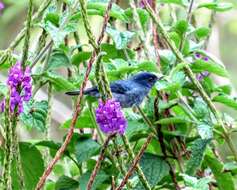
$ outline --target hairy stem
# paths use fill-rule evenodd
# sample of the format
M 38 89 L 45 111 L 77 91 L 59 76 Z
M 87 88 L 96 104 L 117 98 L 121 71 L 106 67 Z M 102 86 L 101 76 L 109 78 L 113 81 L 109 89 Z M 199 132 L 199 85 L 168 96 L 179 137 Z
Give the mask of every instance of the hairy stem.
M 144 174 L 139 164 L 138 165 L 138 161 L 141 159 L 139 157 L 139 159 L 135 165 L 136 166 L 134 166 L 137 172 L 139 178 L 143 185 L 146 190 L 151 190 L 151 187 Z M 122 139 L 124 143 L 125 147 L 126 150 L 130 158 L 134 161 L 136 159 L 135 156 L 135 155 L 127 138 L 125 135 L 122 135 Z M 150 135 L 147 139 L 148 144 L 147 143 L 147 147 L 149 143 L 150 142 L 153 136 L 153 135 L 154 134 Z M 126 179 L 126 183 L 127 181 L 129 179 Z M 128 176 L 127 174 L 124 179 L 125 179 L 127 175 Z M 129 171 L 128 172 L 129 174 Z
M 26 65 L 26 62 L 28 58 L 28 54 L 30 41 L 30 31 L 32 19 L 33 7 L 33 0 L 29 0 L 29 4 L 27 16 L 26 27 L 25 35 L 24 36 L 25 38 L 23 50 L 22 63 L 23 71 Z
M 12 188 L 11 167 L 12 160 L 10 159 L 14 158 L 10 155 L 12 154 L 11 147 L 12 142 L 11 137 L 11 130 L 10 121 L 9 104 L 9 98 L 6 98 L 6 102 L 4 114 L 4 128 L 5 134 L 4 151 L 4 155 L 3 172 L 2 176 L 3 180 L 3 187 L 1 187 L 5 190 L 11 190 Z
M 237 161 L 237 152 L 235 148 L 234 144 L 230 136 L 229 135 L 227 130 L 222 120 L 222 118 L 220 114 L 211 100 L 200 83 L 196 78 L 188 63 L 184 58 L 180 51 L 176 48 L 175 44 L 173 43 L 172 42 L 161 21 L 153 11 L 152 9 L 147 2 L 147 0 L 144 0 L 145 6 L 146 4 L 146 9 L 150 15 L 153 21 L 157 26 L 160 32 L 164 39 L 167 43 L 180 62 L 185 64 L 184 69 L 185 72 L 193 84 L 197 89 L 200 95 L 207 104 L 211 110 L 215 117 L 218 123 L 222 128 L 224 137 L 236 161 Z
M 61 157 L 63 154 L 72 137 L 77 119 L 81 113 L 81 105 L 83 97 L 83 92 L 85 88 L 88 81 L 90 72 L 91 72 L 92 66 L 96 58 L 96 50 L 94 50 L 90 59 L 88 63 L 86 72 L 82 84 L 81 84 L 79 97 L 78 97 L 75 110 L 73 116 L 72 121 L 70 125 L 69 130 L 66 137 L 64 142 L 60 148 L 57 152 L 55 156 L 52 161 L 51 161 L 41 177 L 35 189 L 38 190 L 40 190 L 44 185 L 47 178 L 50 174 L 54 166 Z M 105 31 L 103 29 L 101 33 L 99 39 L 103 39 L 100 37 L 105 35 L 102 33 Z M 105 22 L 104 21 L 102 29 L 106 24 L 107 26 L 107 22 Z M 100 40 L 98 44 L 99 46 L 102 40 L 101 41 Z M 107 11 L 106 16 L 108 13 Z M 108 20 L 109 19 L 105 20 L 108 21 Z M 82 21 L 85 22 L 85 20 Z
M 38 18 L 42 16 L 44 12 L 50 4 L 51 2 L 51 0 L 45 0 L 41 5 L 36 13 L 33 15 L 32 19 L 32 23 L 38 19 Z M 10 44 L 8 49 L 12 50 L 20 43 L 24 36 L 25 35 L 26 27 L 24 27 L 18 34 L 15 39 L 15 40 L 10 43 L 12 44 Z
M 127 182 L 129 178 L 132 174 L 135 169 L 138 171 L 139 166 L 138 163 L 140 160 L 147 147 L 151 141 L 153 137 L 153 135 L 149 135 L 146 140 L 146 141 L 143 145 L 141 149 L 137 155 L 133 157 L 133 162 L 125 177 L 123 179 L 119 186 L 119 187 L 116 188 L 116 190 L 122 190 L 124 186 Z M 144 183 L 143 184 L 146 189 L 150 189 L 151 190 L 151 188 L 147 181 L 141 181 L 146 183 L 146 187 Z M 122 136 L 124 141 L 126 141 L 126 137 Z M 141 173 L 142 171 L 140 167 Z M 144 178 L 146 177 L 144 176 L 143 176 Z M 138 173 L 139 175 L 139 172 Z
M 111 139 L 115 137 L 115 134 L 111 134 L 113 135 L 109 135 L 105 141 L 103 145 L 98 159 L 95 166 L 93 171 L 88 182 L 87 186 L 87 190 L 91 190 L 92 188 L 93 183 L 98 172 L 100 168 L 101 164 L 104 159 L 104 156 L 107 148 Z

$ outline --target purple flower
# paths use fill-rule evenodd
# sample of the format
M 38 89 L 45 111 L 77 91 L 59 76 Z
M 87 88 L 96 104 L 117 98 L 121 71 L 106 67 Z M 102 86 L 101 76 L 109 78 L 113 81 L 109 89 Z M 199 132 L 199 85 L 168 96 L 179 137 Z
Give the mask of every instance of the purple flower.
M 4 3 L 0 1 L 0 11 L 4 9 L 5 7 Z
M 209 58 L 207 57 L 203 57 L 202 59 L 207 62 L 209 61 Z
M 201 57 L 201 54 L 199 53 L 195 53 L 195 57 L 198 59 L 202 58 Z
M 103 132 L 107 134 L 111 134 L 115 133 L 124 134 L 127 127 L 127 121 L 123 114 L 123 113 L 121 109 L 120 103 L 113 100 L 107 100 L 104 104 L 101 100 L 99 103 L 99 105 L 97 109 L 96 110 L 96 120 L 100 127 Z
M 143 1 L 147 1 L 150 6 L 152 6 L 152 0 L 141 0 L 139 3 L 139 7 L 141 8 L 145 8 L 145 2 Z
M 4 112 L 5 104 L 5 97 L 0 103 L 0 112 Z
M 8 84 L 10 91 L 10 111 L 13 113 L 17 107 L 18 109 L 18 113 L 22 113 L 23 111 L 23 102 L 28 102 L 30 99 L 32 95 L 32 87 L 31 80 L 32 82 L 30 71 L 31 73 L 30 67 L 26 67 L 24 73 L 20 62 L 18 61 L 10 70 L 8 76 L 7 84 Z

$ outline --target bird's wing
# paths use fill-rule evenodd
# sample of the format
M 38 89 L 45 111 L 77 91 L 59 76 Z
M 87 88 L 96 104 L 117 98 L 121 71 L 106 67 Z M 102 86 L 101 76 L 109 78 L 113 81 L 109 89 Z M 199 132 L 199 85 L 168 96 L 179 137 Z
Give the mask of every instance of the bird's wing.
M 125 94 L 132 89 L 132 84 L 131 86 L 130 81 L 118 80 L 120 81 L 116 81 L 112 83 L 111 84 L 110 86 L 112 93 L 121 94 Z
M 112 93 L 121 94 L 125 94 L 133 88 L 133 85 L 130 84 L 130 81 L 118 80 L 120 81 L 116 81 L 112 83 L 111 84 L 110 86 Z M 95 97 L 99 97 L 99 92 L 97 87 L 95 86 L 96 87 L 89 88 L 83 91 L 85 92 L 82 92 L 86 95 L 95 96 Z M 66 92 L 67 95 L 78 95 L 80 91 L 73 91 L 71 92 Z

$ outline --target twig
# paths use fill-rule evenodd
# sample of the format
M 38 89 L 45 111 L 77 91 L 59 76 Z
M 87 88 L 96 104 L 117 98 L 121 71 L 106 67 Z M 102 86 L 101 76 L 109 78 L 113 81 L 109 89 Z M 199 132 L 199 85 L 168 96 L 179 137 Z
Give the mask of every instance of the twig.
M 107 148 L 111 139 L 115 137 L 116 134 L 111 134 L 113 135 L 109 135 L 105 141 L 103 145 L 98 159 L 95 166 L 93 171 L 89 179 L 87 186 L 87 190 L 91 190 L 92 186 L 98 171 L 99 171 L 101 164 L 104 159 L 104 156 Z
M 79 96 L 77 100 L 76 108 L 73 115 L 72 122 L 71 122 L 69 130 L 64 142 L 60 148 L 57 152 L 55 156 L 46 169 L 40 179 L 36 187 L 36 190 L 40 190 L 43 186 L 48 176 L 51 172 L 54 166 L 61 157 L 63 154 L 72 137 L 77 119 L 79 116 L 81 112 L 81 104 L 83 96 L 83 92 L 86 86 L 92 67 L 93 62 L 95 61 L 96 55 L 96 51 L 94 50 L 90 59 L 88 63 L 87 69 L 85 74 L 84 79 L 81 85 L 80 92 Z M 102 26 L 107 25 L 106 21 L 102 24 L 104 25 Z M 101 32 L 100 36 L 105 34 L 103 34 Z M 108 9 L 106 10 L 109 11 Z M 105 13 L 108 14 L 107 12 Z M 105 27 L 101 27 L 103 28 Z M 98 45 L 100 45 L 99 43 Z
M 32 22 L 36 21 L 39 17 L 41 17 L 43 13 L 49 5 L 51 2 L 51 0 L 45 0 L 39 8 L 37 12 L 33 15 L 32 20 Z M 10 44 L 8 49 L 13 50 L 20 42 L 23 38 L 25 34 L 26 27 L 24 27 L 18 34 L 13 42 Z
M 29 0 L 29 6 L 27 16 L 26 27 L 25 36 L 24 34 L 25 38 L 23 50 L 22 63 L 23 70 L 24 70 L 26 66 L 26 62 L 28 58 L 29 45 L 30 41 L 30 31 L 32 19 L 33 7 L 33 0 Z
M 3 183 L 3 187 L 1 187 L 5 190 L 10 190 L 12 189 L 12 185 L 11 166 L 13 155 L 12 157 L 11 144 L 12 144 L 11 133 L 10 119 L 9 106 L 9 98 L 6 98 L 6 103 L 4 113 L 4 127 L 5 135 L 4 152 L 4 156 L 3 171 L 2 176 L 3 180 L 2 181 Z M 7 97 L 9 97 L 8 95 Z
M 52 47 L 53 43 L 52 39 L 44 48 L 44 49 L 41 50 L 41 51 L 32 62 L 33 63 L 29 66 L 32 68 L 35 66 L 40 59 L 46 52 L 48 49 Z
M 148 0 L 143 0 L 146 6 L 145 6 L 153 21 L 156 24 L 160 31 L 165 41 L 166 41 L 170 48 L 176 56 L 179 61 L 185 64 L 184 69 L 185 72 L 193 84 L 197 89 L 200 95 L 207 104 L 212 112 L 216 119 L 218 124 L 222 127 L 223 131 L 223 135 L 236 161 L 237 161 L 237 152 L 235 148 L 234 144 L 222 120 L 222 118 L 220 114 L 213 103 L 210 98 L 205 91 L 200 83 L 196 78 L 187 61 L 186 61 L 181 53 L 171 41 L 169 36 L 160 20 L 156 19 L 158 18 L 157 16 L 149 5 L 147 1 Z
M 157 136 L 160 144 L 161 150 L 164 156 L 164 160 L 166 161 L 169 166 L 170 170 L 169 172 L 172 180 L 174 184 L 176 190 L 180 190 L 181 189 L 178 184 L 176 178 L 175 172 L 172 166 L 168 160 L 166 159 L 168 158 L 166 146 L 165 145 L 164 136 L 161 129 L 162 126 L 159 124 L 157 124 L 157 129 L 156 127 L 157 132 Z M 158 118 L 159 120 L 159 114 L 157 105 L 158 103 L 158 96 L 154 102 L 154 114 L 157 120 Z
M 133 162 L 126 175 L 123 179 L 120 185 L 118 185 L 120 186 L 115 189 L 118 190 L 122 190 L 124 186 L 127 182 L 129 178 L 132 174 L 134 170 L 137 167 L 138 163 L 140 160 L 144 152 L 151 141 L 153 137 L 153 135 L 149 135 L 138 154 L 137 155 L 134 159 Z
M 143 185 L 146 190 L 151 190 L 151 189 L 150 185 L 145 176 L 139 164 L 137 163 L 135 166 L 135 168 L 137 172 L 139 178 Z M 136 160 L 135 155 L 132 149 L 126 136 L 124 135 L 122 135 L 122 139 L 124 143 L 126 151 L 128 152 L 129 156 L 132 160 Z M 147 139 L 147 141 L 149 141 L 151 140 L 154 135 L 152 134 L 150 134 Z M 126 184 L 128 180 L 127 178 L 126 182 Z M 147 146 L 150 143 L 148 142 Z

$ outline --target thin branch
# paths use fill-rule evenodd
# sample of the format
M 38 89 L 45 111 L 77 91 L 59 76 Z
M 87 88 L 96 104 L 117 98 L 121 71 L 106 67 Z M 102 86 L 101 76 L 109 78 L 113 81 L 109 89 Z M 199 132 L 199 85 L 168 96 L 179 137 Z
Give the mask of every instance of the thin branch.
M 134 159 L 133 162 L 126 175 L 123 179 L 119 186 L 119 187 L 116 188 L 116 190 L 122 190 L 125 185 L 127 182 L 129 178 L 129 176 L 130 178 L 133 172 L 137 167 L 138 163 L 140 160 L 147 147 L 151 141 L 153 137 L 153 133 L 152 135 L 149 135 L 138 154 L 137 155 Z
M 28 60 L 28 55 L 30 40 L 30 31 L 32 19 L 33 7 L 33 0 L 29 0 L 29 6 L 27 15 L 26 28 L 25 34 L 24 36 L 25 38 L 23 50 L 22 63 L 23 70 L 25 69 L 27 58 Z
M 151 190 L 151 187 L 144 174 L 139 164 L 137 163 L 135 166 L 135 168 L 137 172 L 139 178 L 143 185 L 146 190 Z M 124 143 L 126 151 L 127 151 L 130 158 L 130 159 L 135 160 L 135 155 L 126 136 L 124 135 L 122 135 L 122 139 Z M 147 141 L 150 137 L 151 139 L 154 135 L 152 134 L 148 136 Z M 126 182 L 126 184 L 128 180 L 127 178 Z
M 89 75 L 91 71 L 93 62 L 95 61 L 96 55 L 96 50 L 94 50 L 90 59 L 88 63 L 87 69 L 85 74 L 84 79 L 81 85 L 80 92 L 79 96 L 77 100 L 76 108 L 73 115 L 72 122 L 71 122 L 69 130 L 64 142 L 60 148 L 57 152 L 55 156 L 46 169 L 40 179 L 35 189 L 38 190 L 42 189 L 47 178 L 51 172 L 54 166 L 61 157 L 63 154 L 72 137 L 77 119 L 81 113 L 81 105 L 83 97 L 83 92 L 86 86 L 87 82 L 89 78 Z M 104 25 L 108 25 L 107 24 L 105 21 L 102 28 L 104 28 Z M 107 11 L 109 11 L 107 8 L 106 14 L 104 15 L 108 14 Z M 101 33 L 100 36 L 101 36 L 105 35 Z
M 142 0 L 145 4 L 146 9 L 151 17 L 153 21 L 157 26 L 164 39 L 167 43 L 180 62 L 185 64 L 184 69 L 185 72 L 193 84 L 197 89 L 200 95 L 210 108 L 216 119 L 218 124 L 222 127 L 223 131 L 223 135 L 236 161 L 237 161 L 237 152 L 235 148 L 234 144 L 226 128 L 221 116 L 219 112 L 216 108 L 214 104 L 209 97 L 200 83 L 196 78 L 188 63 L 184 58 L 182 54 L 176 47 L 172 42 L 169 36 L 160 20 L 161 19 L 157 19 L 158 17 L 149 5 L 147 1 L 148 0 Z
M 51 2 L 51 0 L 45 0 L 41 5 L 38 10 L 33 16 L 32 19 L 32 24 L 35 21 L 40 17 L 41 17 L 44 12 L 50 4 Z M 25 34 L 26 28 L 25 26 L 18 34 L 15 39 L 14 42 L 13 40 L 11 44 L 10 44 L 8 49 L 13 50 L 20 42 L 23 38 Z
M 101 164 L 104 159 L 105 153 L 110 141 L 110 139 L 111 141 L 113 137 L 114 138 L 116 134 L 111 134 L 113 135 L 109 135 L 105 141 L 103 145 L 98 159 L 95 166 L 93 171 L 89 179 L 87 186 L 87 190 L 91 190 L 92 188 L 93 183 L 100 168 Z

